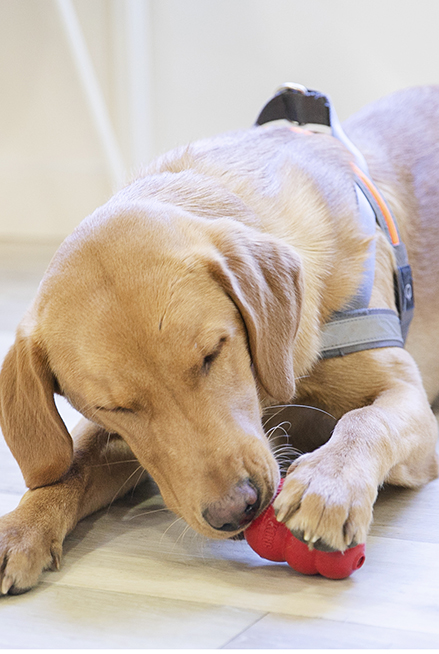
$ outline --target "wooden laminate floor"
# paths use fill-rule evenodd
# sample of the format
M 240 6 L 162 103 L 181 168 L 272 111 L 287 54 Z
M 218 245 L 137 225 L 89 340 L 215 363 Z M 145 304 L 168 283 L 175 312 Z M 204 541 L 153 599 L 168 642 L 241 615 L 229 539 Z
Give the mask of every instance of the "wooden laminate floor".
M 199 536 L 166 510 L 152 482 L 136 490 L 134 494 L 82 521 L 66 541 L 62 569 L 58 572 L 46 572 L 37 588 L 22 596 L 0 598 L 0 648 L 71 648 L 344 649 L 439 649 L 439 480 L 417 492 L 391 488 L 382 490 L 376 505 L 372 530 L 368 539 L 366 564 L 349 579 L 338 581 L 300 575 L 284 565 L 261 560 L 244 542 L 215 542 Z M 33 295 L 55 247 L 0 243 L 0 361 L 12 342 L 14 329 Z M 16 507 L 25 488 L 17 465 L 0 437 L 0 515 Z M 75 424 L 77 414 L 63 402 L 58 403 L 68 426 Z

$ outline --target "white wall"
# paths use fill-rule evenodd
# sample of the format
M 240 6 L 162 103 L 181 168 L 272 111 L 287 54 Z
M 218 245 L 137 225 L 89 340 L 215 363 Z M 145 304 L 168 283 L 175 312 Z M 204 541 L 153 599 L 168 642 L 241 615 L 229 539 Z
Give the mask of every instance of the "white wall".
M 127 174 L 145 160 L 178 144 L 222 131 L 251 125 L 273 90 L 284 81 L 295 81 L 330 94 L 341 120 L 364 104 L 398 88 L 427 83 L 439 83 L 439 2 L 430 0 L 73 0 L 97 77 L 120 157 Z M 62 239 L 85 216 L 110 196 L 115 183 L 101 131 L 96 124 L 77 71 L 56 0 L 0 0 L 0 238 L 37 239 Z

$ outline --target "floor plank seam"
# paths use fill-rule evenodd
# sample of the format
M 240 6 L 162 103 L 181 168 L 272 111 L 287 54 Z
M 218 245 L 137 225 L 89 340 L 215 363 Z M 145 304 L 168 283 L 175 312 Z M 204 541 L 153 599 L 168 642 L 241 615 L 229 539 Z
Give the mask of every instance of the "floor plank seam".
M 217 649 L 225 649 L 229 645 L 242 636 L 247 632 L 255 627 L 259 622 L 265 618 L 270 615 L 269 611 L 256 619 L 253 623 L 231 638 L 225 643 L 220 647 Z

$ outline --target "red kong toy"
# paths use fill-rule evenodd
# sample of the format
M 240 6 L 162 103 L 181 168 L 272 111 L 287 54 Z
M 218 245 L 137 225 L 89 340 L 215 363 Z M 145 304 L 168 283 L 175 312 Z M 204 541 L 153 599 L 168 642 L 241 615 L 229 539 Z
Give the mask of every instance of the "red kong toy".
M 331 579 L 342 579 L 347 577 L 362 566 L 365 560 L 365 544 L 360 544 L 345 551 L 326 552 L 316 549 L 310 550 L 306 544 L 294 537 L 287 527 L 276 519 L 273 507 L 271 504 L 258 518 L 254 520 L 244 532 L 246 540 L 252 549 L 263 558 L 273 561 L 282 562 L 286 561 L 293 569 L 301 573 L 310 575 L 318 574 Z M 282 487 L 282 481 L 278 491 Z

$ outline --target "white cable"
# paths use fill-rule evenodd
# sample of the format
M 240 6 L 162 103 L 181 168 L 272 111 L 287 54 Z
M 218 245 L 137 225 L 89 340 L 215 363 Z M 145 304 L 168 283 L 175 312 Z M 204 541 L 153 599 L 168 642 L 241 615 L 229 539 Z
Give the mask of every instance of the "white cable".
M 126 38 L 128 96 L 129 104 L 130 146 L 132 163 L 137 167 L 147 164 L 152 157 L 152 138 L 151 81 L 150 32 L 150 20 L 148 4 L 145 0 L 130 0 L 125 2 Z
M 58 8 L 69 43 L 74 62 L 87 99 L 96 129 L 106 156 L 106 160 L 115 190 L 121 187 L 125 180 L 126 173 L 123 159 L 110 118 L 103 94 L 100 87 L 78 18 L 76 11 L 71 0 L 55 0 Z

